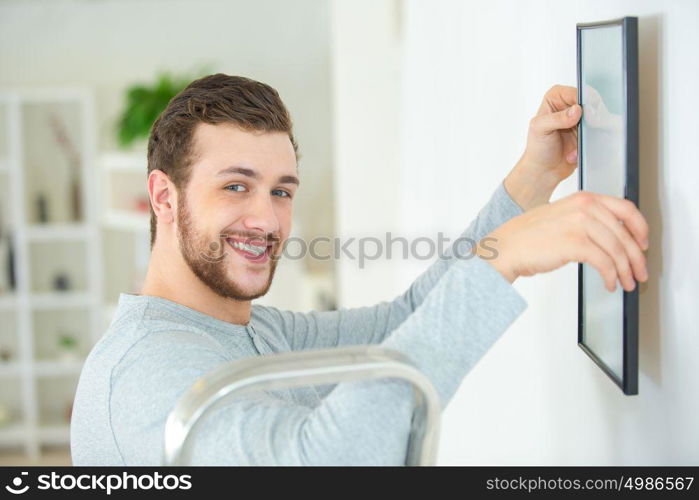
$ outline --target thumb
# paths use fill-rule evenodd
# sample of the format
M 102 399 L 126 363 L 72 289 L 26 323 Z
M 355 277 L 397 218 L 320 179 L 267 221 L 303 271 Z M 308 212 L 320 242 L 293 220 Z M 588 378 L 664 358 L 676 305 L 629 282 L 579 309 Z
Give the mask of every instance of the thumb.
M 533 118 L 530 123 L 530 129 L 536 133 L 542 135 L 547 135 L 558 130 L 570 129 L 577 124 L 581 116 L 581 107 L 576 104 L 559 112 L 544 114 Z

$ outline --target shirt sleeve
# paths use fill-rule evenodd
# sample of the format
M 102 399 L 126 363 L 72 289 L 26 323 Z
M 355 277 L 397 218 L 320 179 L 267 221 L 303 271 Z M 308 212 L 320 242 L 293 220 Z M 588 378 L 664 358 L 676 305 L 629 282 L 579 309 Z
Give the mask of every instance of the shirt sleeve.
M 196 437 L 191 461 L 192 465 L 400 465 L 405 463 L 414 399 L 413 388 L 406 382 L 395 378 L 338 383 L 334 390 L 315 407 L 308 407 L 262 392 L 227 403 L 205 418 Z M 435 385 L 443 409 L 467 373 L 525 308 L 527 304 L 510 283 L 483 259 L 455 261 L 452 271 L 443 275 L 416 309 L 381 345 L 405 354 Z M 178 398 L 202 375 L 225 361 L 213 342 L 197 334 L 186 332 L 151 333 L 134 346 L 115 368 L 110 399 L 110 416 L 113 433 L 125 465 L 157 465 L 162 463 L 165 421 Z
M 333 311 L 318 311 L 302 312 L 283 310 L 273 307 L 267 307 L 282 324 L 282 333 L 293 350 L 316 349 L 361 344 L 375 344 L 381 342 L 411 314 L 415 311 L 438 280 L 456 260 L 462 260 L 469 257 L 473 245 L 500 225 L 523 212 L 522 208 L 512 199 L 501 182 L 486 205 L 480 210 L 477 216 L 459 236 L 451 247 L 415 280 L 407 290 L 391 301 L 383 301 L 375 305 L 355 308 L 343 308 Z

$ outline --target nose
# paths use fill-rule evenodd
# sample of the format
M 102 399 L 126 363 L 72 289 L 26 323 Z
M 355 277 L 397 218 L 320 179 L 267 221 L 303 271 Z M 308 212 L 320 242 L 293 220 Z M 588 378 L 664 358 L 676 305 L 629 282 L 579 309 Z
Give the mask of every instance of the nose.
M 278 233 L 280 228 L 279 220 L 274 207 L 272 197 L 265 193 L 260 193 L 251 200 L 243 220 L 243 224 L 247 230 L 258 231 L 265 235 Z

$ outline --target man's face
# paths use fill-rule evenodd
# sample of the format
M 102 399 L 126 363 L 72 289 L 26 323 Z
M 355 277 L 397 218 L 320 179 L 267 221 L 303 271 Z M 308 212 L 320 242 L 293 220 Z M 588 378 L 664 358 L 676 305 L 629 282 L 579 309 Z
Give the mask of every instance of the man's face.
M 296 156 L 288 134 L 280 132 L 245 131 L 232 124 L 199 124 L 195 131 L 193 144 L 195 155 L 189 181 L 178 197 L 177 220 L 177 234 L 180 250 L 189 267 L 200 280 L 220 296 L 242 301 L 247 301 L 264 295 L 270 287 L 278 259 L 291 228 L 292 200 L 298 187 Z

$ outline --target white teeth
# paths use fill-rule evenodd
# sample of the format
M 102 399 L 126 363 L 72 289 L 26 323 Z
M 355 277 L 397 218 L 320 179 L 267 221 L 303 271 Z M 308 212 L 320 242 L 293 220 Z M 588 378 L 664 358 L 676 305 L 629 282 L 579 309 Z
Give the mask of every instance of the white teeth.
M 255 246 L 246 244 L 242 242 L 231 240 L 232 245 L 236 248 L 247 251 L 253 253 L 258 256 L 265 252 L 267 246 L 263 247 Z

